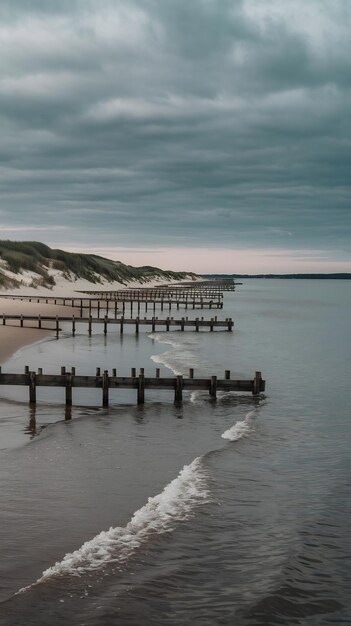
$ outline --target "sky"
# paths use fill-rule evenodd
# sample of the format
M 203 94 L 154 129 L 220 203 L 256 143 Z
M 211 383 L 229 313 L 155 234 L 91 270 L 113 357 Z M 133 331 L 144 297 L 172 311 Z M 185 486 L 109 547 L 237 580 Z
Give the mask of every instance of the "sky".
M 0 239 L 43 241 L 51 246 L 99 254 L 135 265 L 150 264 L 170 269 L 231 273 L 351 271 L 351 0 L 114 0 L 0 0 Z

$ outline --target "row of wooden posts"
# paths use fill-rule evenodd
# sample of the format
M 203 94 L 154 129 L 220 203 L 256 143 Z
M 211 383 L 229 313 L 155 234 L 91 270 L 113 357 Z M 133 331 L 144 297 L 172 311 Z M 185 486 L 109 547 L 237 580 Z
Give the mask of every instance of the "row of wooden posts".
M 189 369 L 189 377 L 186 378 L 180 375 L 173 377 L 160 377 L 160 368 L 156 368 L 156 375 L 152 377 L 146 376 L 143 367 L 137 376 L 136 368 L 131 368 L 131 376 L 118 376 L 116 368 L 112 370 L 112 375 L 105 369 L 102 373 L 100 368 L 96 368 L 96 376 L 77 375 L 74 367 L 69 373 L 65 367 L 61 367 L 61 373 L 57 375 L 43 373 L 43 369 L 39 367 L 38 372 L 30 371 L 29 366 L 25 366 L 24 373 L 3 373 L 0 366 L 0 385 L 21 386 L 27 386 L 29 390 L 29 404 L 35 404 L 37 400 L 37 387 L 60 387 L 65 389 L 65 406 L 72 406 L 72 388 L 100 388 L 102 392 L 102 405 L 106 408 L 109 404 L 109 389 L 137 389 L 137 404 L 145 404 L 145 389 L 174 390 L 174 403 L 180 403 L 183 399 L 183 391 L 208 391 L 212 399 L 217 399 L 217 391 L 227 392 L 232 391 L 249 392 L 256 396 L 265 390 L 265 382 L 262 378 L 261 372 L 256 372 L 253 380 L 232 380 L 228 369 L 225 373 L 225 377 L 221 379 L 214 376 L 207 378 L 194 378 L 194 369 Z
M 223 301 L 219 299 L 217 300 L 189 299 L 167 299 L 163 298 L 155 299 L 146 299 L 130 298 L 121 300 L 109 298 L 102 298 L 48 297 L 44 296 L 40 297 L 36 296 L 7 296 L 0 295 L 3 299 L 11 299 L 36 303 L 53 304 L 59 306 L 68 306 L 72 308 L 80 308 L 80 316 L 83 317 L 83 310 L 88 310 L 90 315 L 94 310 L 99 318 L 101 309 L 107 314 L 112 313 L 116 318 L 119 312 L 125 315 L 127 308 L 129 308 L 131 317 L 133 316 L 133 309 L 136 308 L 139 315 L 143 306 L 146 313 L 151 308 L 155 312 L 158 304 L 162 313 L 167 307 L 170 312 L 172 308 L 180 309 L 181 305 L 186 309 L 223 309 Z
M 90 316 L 86 318 L 71 316 L 47 316 L 15 315 L 3 314 L 1 318 L 3 326 L 10 322 L 18 322 L 19 326 L 24 327 L 26 321 L 32 328 L 34 323 L 38 329 L 43 329 L 43 323 L 51 323 L 50 330 L 55 330 L 57 338 L 62 330 L 61 324 L 68 323 L 72 326 L 72 335 L 75 336 L 77 324 L 84 324 L 88 325 L 88 335 L 92 336 L 93 324 L 100 327 L 103 326 L 103 331 L 105 335 L 107 334 L 108 326 L 119 326 L 120 333 L 123 334 L 125 326 L 134 326 L 136 335 L 139 331 L 140 326 L 150 328 L 152 332 L 163 328 L 167 331 L 173 330 L 177 328 L 182 331 L 186 329 L 194 330 L 198 332 L 202 329 L 208 329 L 212 331 L 219 328 L 224 329 L 231 332 L 234 325 L 232 318 L 227 318 L 224 320 L 218 320 L 217 316 L 208 320 L 201 318 L 190 319 L 186 318 L 176 319 L 169 317 L 165 319 L 159 319 L 158 317 L 129 319 L 122 317 L 117 319 L 107 317 L 107 315 L 103 318 L 94 318 Z

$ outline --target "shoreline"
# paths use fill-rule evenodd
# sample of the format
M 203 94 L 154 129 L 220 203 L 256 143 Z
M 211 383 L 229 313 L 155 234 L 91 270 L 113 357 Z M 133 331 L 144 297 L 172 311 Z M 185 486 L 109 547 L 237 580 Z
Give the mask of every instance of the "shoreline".
M 43 329 L 33 328 L 28 327 L 22 328 L 18 325 L 13 325 L 6 324 L 6 326 L 0 325 L 0 365 L 4 365 L 17 351 L 24 347 L 38 342 L 55 333 L 54 329 L 51 330 L 47 328 Z M 43 311 L 49 315 L 65 315 L 74 314 L 74 310 L 69 307 L 65 307 L 54 305 L 15 300 L 10 300 L 2 299 L 1 306 L 2 304 L 1 312 L 9 315 L 13 314 L 20 315 L 36 315 L 43 314 Z
M 165 281 L 158 279 L 144 282 L 134 281 L 128 285 L 116 282 L 100 284 L 89 283 L 85 280 L 79 279 L 73 282 L 63 280 L 52 289 L 39 288 L 35 289 L 23 286 L 17 289 L 0 291 L 0 295 L 7 296 L 14 295 L 18 297 L 23 296 L 41 297 L 46 296 L 62 298 L 63 297 L 74 297 L 79 298 L 80 294 L 79 290 L 99 288 L 109 290 L 118 289 L 122 290 L 131 288 L 156 287 L 162 284 L 177 284 L 184 281 L 173 280 Z M 32 328 L 28 327 L 22 328 L 18 325 L 7 325 L 5 326 L 0 325 L 0 365 L 2 365 L 21 348 L 33 344 L 50 335 L 55 330 Z M 35 315 L 46 313 L 50 315 L 75 315 L 76 309 L 66 306 L 25 301 L 0 298 L 0 314 Z

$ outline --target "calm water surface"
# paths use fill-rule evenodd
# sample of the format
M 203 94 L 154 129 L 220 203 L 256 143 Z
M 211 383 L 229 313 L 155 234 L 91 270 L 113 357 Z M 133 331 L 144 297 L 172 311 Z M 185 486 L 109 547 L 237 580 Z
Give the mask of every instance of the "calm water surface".
M 200 375 L 221 374 L 229 368 L 233 377 L 252 378 L 255 370 L 261 370 L 267 382 L 266 397 L 259 400 L 246 395 L 220 394 L 215 403 L 204 393 L 185 394 L 183 407 L 174 407 L 171 392 L 147 392 L 145 407 L 135 407 L 135 392 L 113 392 L 109 409 L 99 409 L 100 391 L 75 391 L 72 420 L 65 420 L 62 391 L 40 390 L 36 415 L 28 410 L 26 390 L 2 389 L 0 408 L 0 477 L 2 501 L 0 516 L 0 625 L 123 625 L 295 625 L 318 626 L 351 623 L 351 589 L 350 488 L 351 482 L 349 393 L 351 376 L 350 335 L 351 290 L 348 281 L 249 281 L 225 298 L 225 309 L 218 316 L 235 318 L 235 332 L 131 334 L 87 337 L 83 328 L 73 340 L 68 334 L 58 341 L 50 339 L 17 353 L 5 366 L 4 371 L 22 371 L 25 364 L 56 373 L 61 365 L 74 366 L 83 374 L 114 367 L 127 375 L 131 367 L 145 367 L 146 375 L 158 367 L 186 375 L 190 366 Z

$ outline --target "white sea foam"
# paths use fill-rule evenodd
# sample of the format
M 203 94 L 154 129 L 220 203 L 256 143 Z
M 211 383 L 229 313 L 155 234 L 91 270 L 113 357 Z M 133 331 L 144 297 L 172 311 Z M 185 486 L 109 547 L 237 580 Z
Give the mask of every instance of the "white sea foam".
M 256 415 L 258 408 L 264 404 L 264 401 L 261 401 L 257 407 L 247 413 L 244 420 L 236 422 L 233 426 L 224 432 L 221 436 L 222 438 L 227 440 L 234 441 L 246 436 L 253 431 L 252 418 Z
M 79 575 L 85 572 L 96 570 L 108 563 L 124 564 L 131 555 L 137 549 L 153 535 L 171 532 L 179 522 L 187 519 L 191 516 L 196 505 L 210 500 L 206 482 L 206 474 L 200 457 L 182 469 L 177 478 L 167 485 L 161 493 L 148 499 L 147 503 L 141 508 L 135 512 L 129 523 L 124 527 L 115 527 L 101 533 L 85 543 L 75 552 L 66 554 L 62 561 L 58 562 L 44 572 L 36 584 L 44 582 L 48 578 L 59 575 Z
M 246 420 L 240 421 L 235 424 L 229 429 L 222 433 L 221 437 L 228 440 L 233 441 L 237 440 L 248 434 L 252 429 L 249 423 Z
M 172 349 L 160 354 L 152 355 L 151 360 L 158 364 L 162 365 L 173 372 L 176 375 L 186 375 L 190 367 L 196 366 L 197 361 L 195 355 L 189 348 L 189 341 L 183 341 L 177 342 L 174 338 L 170 338 L 162 333 L 151 333 L 147 337 L 160 343 L 172 346 Z

